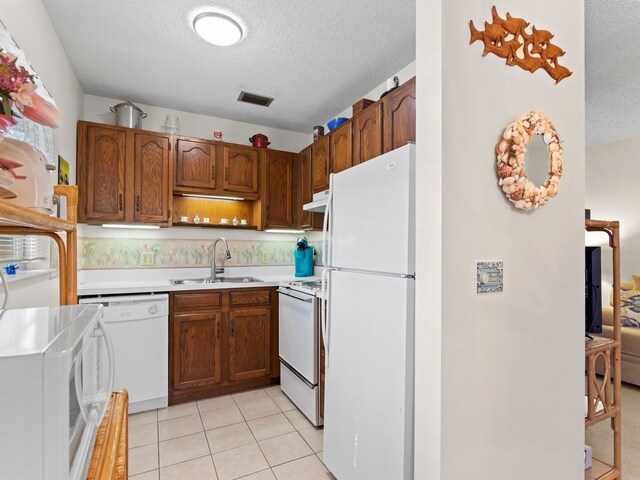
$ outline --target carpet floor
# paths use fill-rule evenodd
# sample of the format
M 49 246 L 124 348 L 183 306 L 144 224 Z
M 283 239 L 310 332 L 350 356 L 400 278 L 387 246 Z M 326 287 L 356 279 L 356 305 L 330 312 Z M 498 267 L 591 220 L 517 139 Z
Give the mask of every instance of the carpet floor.
M 623 383 L 622 388 L 622 471 L 624 480 L 640 480 L 640 387 Z M 609 421 L 605 421 L 586 429 L 585 443 L 593 448 L 593 457 L 608 463 L 613 463 L 612 444 L 613 437 Z

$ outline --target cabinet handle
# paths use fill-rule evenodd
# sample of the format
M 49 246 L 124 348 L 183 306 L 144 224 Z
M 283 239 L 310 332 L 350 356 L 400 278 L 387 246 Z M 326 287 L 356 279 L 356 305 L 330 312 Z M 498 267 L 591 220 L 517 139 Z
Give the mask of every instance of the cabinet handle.
M 211 179 L 214 183 L 216 179 L 216 177 L 215 166 L 212 166 L 211 171 Z
M 232 320 L 231 323 L 231 337 L 234 337 L 235 335 L 235 320 Z
M 141 199 L 140 195 L 137 195 L 136 198 L 136 211 L 139 212 L 140 212 L 140 203 Z
M 123 195 L 121 192 L 119 195 L 119 211 L 122 211 L 123 209 Z
M 229 168 L 227 167 L 225 167 L 225 182 L 228 182 L 229 178 Z
M 217 331 L 216 336 L 217 334 L 217 338 L 219 341 L 221 334 L 221 323 L 219 319 L 217 322 Z

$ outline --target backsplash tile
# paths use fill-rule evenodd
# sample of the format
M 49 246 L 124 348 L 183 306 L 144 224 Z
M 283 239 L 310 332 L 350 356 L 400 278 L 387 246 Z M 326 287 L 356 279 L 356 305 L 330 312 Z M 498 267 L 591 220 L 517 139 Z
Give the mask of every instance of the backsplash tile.
M 99 238 L 98 238 L 83 237 L 79 239 L 79 269 L 131 268 L 174 268 L 210 266 L 212 262 L 213 241 L 206 240 L 180 239 Z M 235 266 L 292 265 L 295 243 L 290 241 L 227 240 L 232 257 L 229 261 L 225 259 L 222 244 L 217 247 L 217 261 L 220 265 L 224 259 L 225 266 Z M 155 266 L 141 265 L 141 253 L 151 251 L 155 252 Z M 317 251 L 316 264 L 320 260 L 321 254 L 318 250 L 321 242 L 309 242 Z

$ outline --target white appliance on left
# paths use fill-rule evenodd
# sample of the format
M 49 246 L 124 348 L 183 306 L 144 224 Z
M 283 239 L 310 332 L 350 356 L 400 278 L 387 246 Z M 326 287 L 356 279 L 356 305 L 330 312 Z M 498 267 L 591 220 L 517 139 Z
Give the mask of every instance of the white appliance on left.
M 84 305 L 78 306 L 36 308 L 0 311 L 0 445 L 0 479 L 56 480 L 84 480 L 89 465 L 98 427 L 105 413 L 113 386 L 113 355 L 109 337 L 104 325 L 102 307 Z
M 129 394 L 129 414 L 168 406 L 168 294 L 142 294 L 140 295 L 93 297 L 82 298 L 80 304 L 101 304 L 104 308 L 104 322 L 113 342 L 115 361 L 114 389 L 119 390 L 125 387 Z

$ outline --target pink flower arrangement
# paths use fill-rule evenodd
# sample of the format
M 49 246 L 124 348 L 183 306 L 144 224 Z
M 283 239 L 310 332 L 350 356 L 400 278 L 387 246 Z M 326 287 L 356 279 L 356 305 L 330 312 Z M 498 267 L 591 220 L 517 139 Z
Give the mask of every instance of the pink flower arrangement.
M 55 128 L 59 127 L 59 112 L 55 105 L 48 102 L 35 92 L 36 88 L 34 76 L 27 71 L 24 67 L 17 65 L 17 58 L 13 55 L 0 49 L 0 99 L 2 105 L 0 109 L 0 133 L 16 123 L 13 112 L 13 107 L 25 117 L 43 125 Z

